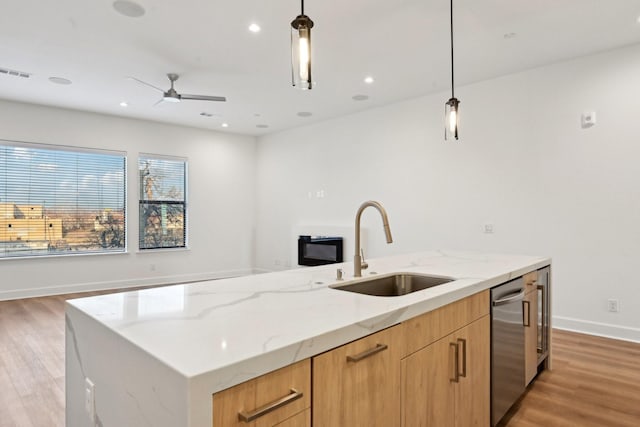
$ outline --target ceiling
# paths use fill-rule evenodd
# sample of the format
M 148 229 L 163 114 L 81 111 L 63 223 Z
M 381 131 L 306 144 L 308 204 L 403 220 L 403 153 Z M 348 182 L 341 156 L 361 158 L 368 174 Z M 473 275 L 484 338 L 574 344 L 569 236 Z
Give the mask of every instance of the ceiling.
M 312 33 L 314 90 L 300 91 L 291 87 L 290 48 L 290 22 L 300 11 L 300 0 L 135 0 L 146 11 L 142 17 L 127 17 L 115 11 L 112 0 L 15 0 L 4 4 L 0 19 L 0 68 L 32 73 L 28 79 L 0 72 L 0 98 L 251 135 L 260 135 L 302 125 L 450 88 L 449 4 L 448 0 L 306 0 L 305 13 L 316 22 Z M 461 85 L 625 45 L 640 43 L 640 0 L 454 0 L 456 85 Z M 133 77 L 168 90 L 168 72 L 181 75 L 175 86 L 179 93 L 227 96 L 228 102 L 187 101 L 154 105 L 163 94 L 128 77 Z M 61 77 L 73 81 L 69 86 L 52 83 L 49 77 Z M 254 22 L 261 26 L 260 33 L 251 33 L 247 27 Z M 364 76 L 373 76 L 376 82 L 366 85 Z M 369 99 L 355 102 L 354 95 L 366 95 Z M 299 112 L 312 114 L 301 118 Z

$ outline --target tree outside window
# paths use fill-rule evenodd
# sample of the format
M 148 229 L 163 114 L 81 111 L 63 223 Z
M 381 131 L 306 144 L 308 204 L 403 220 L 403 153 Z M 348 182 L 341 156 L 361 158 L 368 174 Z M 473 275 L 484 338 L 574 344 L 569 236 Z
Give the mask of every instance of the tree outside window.
M 186 171 L 187 163 L 185 159 L 171 158 L 149 155 L 141 155 L 138 162 L 140 195 L 139 200 L 139 248 L 143 250 L 169 248 L 186 248 Z

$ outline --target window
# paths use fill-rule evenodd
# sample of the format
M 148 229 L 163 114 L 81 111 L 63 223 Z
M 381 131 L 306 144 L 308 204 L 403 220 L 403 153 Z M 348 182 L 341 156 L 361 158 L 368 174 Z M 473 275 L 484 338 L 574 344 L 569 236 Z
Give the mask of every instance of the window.
M 121 252 L 126 250 L 125 228 L 126 220 L 126 157 L 124 153 L 76 148 L 23 143 L 0 140 L 0 258 L 31 256 Z
M 187 163 L 185 159 L 154 156 L 141 154 L 138 162 L 140 190 L 139 203 L 139 249 L 144 250 L 166 248 L 186 248 L 186 221 L 187 217 L 186 204 L 186 171 Z

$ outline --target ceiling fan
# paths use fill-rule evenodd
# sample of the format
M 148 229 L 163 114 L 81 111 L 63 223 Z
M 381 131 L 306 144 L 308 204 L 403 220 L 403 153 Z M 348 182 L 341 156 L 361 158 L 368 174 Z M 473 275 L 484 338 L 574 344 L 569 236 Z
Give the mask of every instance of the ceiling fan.
M 179 79 L 179 75 L 174 73 L 168 73 L 167 76 L 172 86 L 166 91 L 151 84 L 138 79 L 134 77 L 129 77 L 132 79 L 140 83 L 150 87 L 163 93 L 163 98 L 158 103 L 163 101 L 177 103 L 183 100 L 192 100 L 213 101 L 226 102 L 226 97 L 218 96 L 199 95 L 179 94 L 174 88 L 174 82 Z

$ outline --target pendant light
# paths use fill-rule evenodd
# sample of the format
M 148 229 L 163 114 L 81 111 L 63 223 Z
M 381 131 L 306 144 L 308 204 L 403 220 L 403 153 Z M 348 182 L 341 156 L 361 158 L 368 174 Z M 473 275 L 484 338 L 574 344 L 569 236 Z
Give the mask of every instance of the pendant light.
M 311 29 L 315 24 L 309 17 L 304 14 L 304 0 L 301 0 L 301 14 L 296 17 L 291 23 L 292 30 L 291 35 L 292 61 L 292 82 L 293 86 L 304 90 L 308 90 L 312 89 L 311 61 Z
M 445 140 L 449 140 L 453 139 L 458 140 L 459 112 L 459 106 L 460 102 L 454 95 L 454 57 L 453 34 L 453 0 L 450 0 L 450 29 L 451 51 L 451 88 L 452 94 L 450 99 L 445 104 Z

